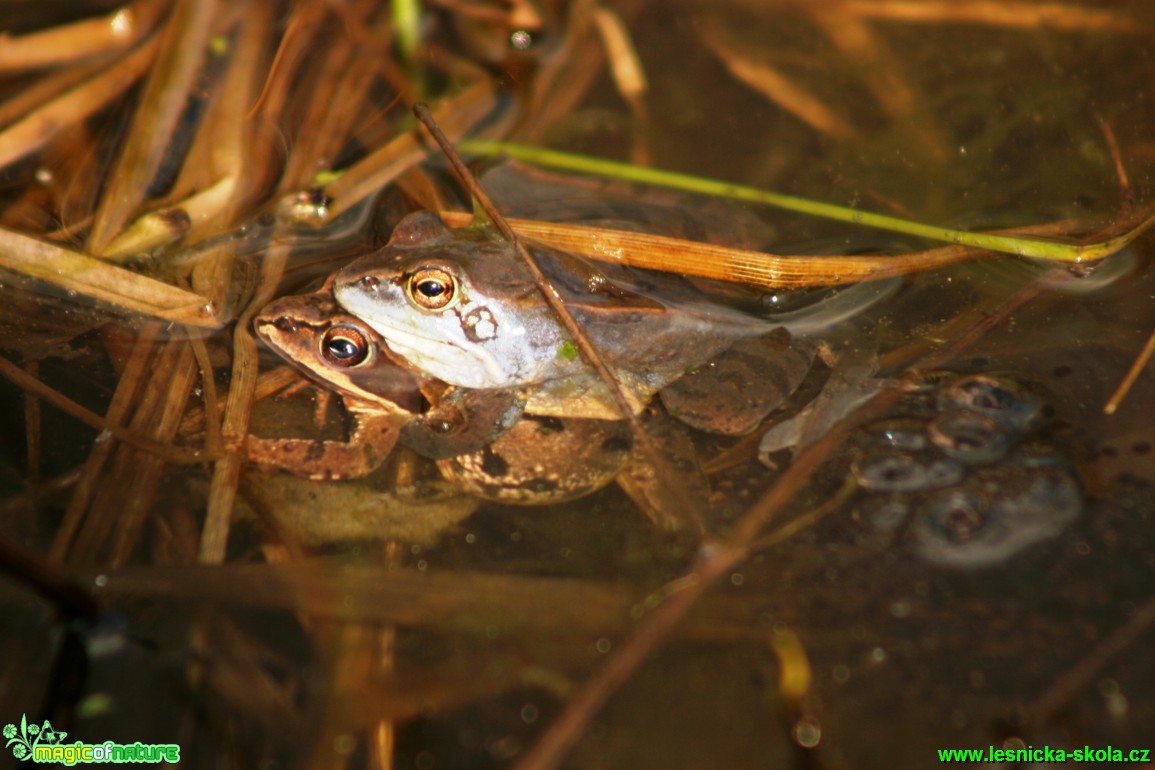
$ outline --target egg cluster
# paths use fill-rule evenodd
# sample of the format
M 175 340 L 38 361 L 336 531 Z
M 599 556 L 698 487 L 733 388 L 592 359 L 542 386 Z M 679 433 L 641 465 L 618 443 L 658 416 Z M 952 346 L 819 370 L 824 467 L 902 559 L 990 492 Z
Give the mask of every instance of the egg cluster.
M 850 470 L 865 496 L 859 509 L 874 528 L 890 532 L 905 527 L 917 554 L 930 561 L 961 567 L 977 567 L 999 562 L 1033 544 L 1057 534 L 1081 512 L 1083 495 L 1069 462 L 1055 447 L 1041 439 L 1046 409 L 1044 398 L 1035 388 L 1010 375 L 978 374 L 961 375 L 942 371 L 925 374 L 889 416 L 862 427 L 853 440 Z

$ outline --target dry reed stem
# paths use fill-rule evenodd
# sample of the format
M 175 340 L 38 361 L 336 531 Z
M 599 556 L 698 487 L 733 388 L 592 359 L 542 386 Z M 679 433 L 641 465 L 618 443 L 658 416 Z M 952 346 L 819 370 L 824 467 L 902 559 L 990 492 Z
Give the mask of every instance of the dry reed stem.
M 151 31 L 169 3 L 169 0 L 139 0 L 134 4 L 118 9 L 107 16 L 87 19 L 19 36 L 11 36 L 0 32 L 0 73 L 71 64 L 87 59 L 113 54 L 131 48 Z
M 0 501 L 0 517 L 14 522 L 28 510 L 36 509 L 47 501 L 62 498 L 65 493 L 77 485 L 82 469 L 78 466 L 46 479 L 42 479 L 36 488 L 26 487 L 22 490 L 12 494 Z
M 87 252 L 99 255 L 134 215 L 143 201 L 164 157 L 202 67 L 217 6 L 217 0 L 175 0 L 172 11 L 159 32 L 160 45 L 146 81 L 132 121 L 121 144 L 119 155 L 108 172 L 106 189 L 98 207 L 87 243 Z
M 95 443 L 86 460 L 78 483 L 70 498 L 62 521 L 56 532 L 50 552 L 51 558 L 63 562 L 70 552 L 76 532 L 80 526 L 115 445 L 113 441 L 106 439 Z M 137 336 L 105 416 L 108 425 L 118 427 L 124 424 L 153 348 L 160 332 L 160 323 L 153 322 L 142 326 Z
M 272 557 L 269 564 L 231 563 L 214 566 L 131 566 L 108 572 L 101 592 L 111 596 L 166 597 L 171 600 L 300 613 L 302 617 L 394 625 L 446 633 L 484 636 L 495 628 L 504 639 L 531 633 L 545 639 L 563 640 L 577 636 L 623 636 L 635 625 L 630 613 L 646 604 L 648 590 L 626 581 L 533 576 L 464 570 L 421 570 L 369 562 L 318 558 L 283 563 Z M 679 632 L 679 637 L 712 645 L 764 639 L 765 628 L 760 619 L 761 601 L 728 594 L 699 607 Z
M 284 270 L 291 247 L 284 240 L 274 237 L 272 246 L 265 252 L 258 289 L 237 320 L 233 343 L 232 372 L 221 431 L 226 454 L 214 465 L 199 557 L 200 563 L 219 564 L 224 560 L 240 474 L 245 462 L 244 449 L 259 370 L 257 343 L 248 328 L 253 316 L 271 300 Z
M 377 66 L 366 66 L 370 62 L 380 61 L 382 51 L 389 51 L 393 34 L 392 19 L 386 8 L 379 8 L 376 20 L 371 18 L 365 3 L 366 7 L 349 9 L 345 26 L 370 24 L 355 36 L 349 34 L 337 36 L 326 52 L 314 76 L 315 93 L 305 103 L 306 112 L 300 122 L 300 132 L 294 139 L 277 192 L 283 195 L 291 191 L 315 186 L 318 172 L 330 170 L 338 153 L 346 144 L 371 92 L 370 85 L 379 74 Z M 361 15 L 353 16 L 356 10 L 361 10 Z
M 109 495 L 109 514 L 116 516 L 117 532 L 109 562 L 114 567 L 128 562 L 139 542 L 143 528 L 153 507 L 157 491 L 165 474 L 165 459 L 161 456 L 144 453 L 134 448 L 122 447 L 118 451 L 125 455 L 126 462 L 131 464 L 125 485 L 106 484 L 104 488 L 115 491 Z M 156 406 L 140 429 L 158 443 L 171 444 L 193 387 L 198 380 L 198 368 L 190 347 L 186 340 L 170 340 L 165 347 L 173 351 L 164 358 L 173 361 L 172 367 L 154 371 L 150 382 L 158 396 Z
M 285 364 L 269 371 L 261 372 L 254 391 L 254 402 L 269 397 L 287 388 L 309 383 L 296 370 Z M 186 412 L 179 430 L 179 435 L 188 436 L 207 431 L 206 420 L 207 405 L 205 406 L 193 406 Z M 219 414 L 224 408 L 227 394 L 218 393 L 216 402 L 211 410 Z
M 425 158 L 427 151 L 420 135 L 422 128 L 416 126 L 388 143 L 342 173 L 340 178 L 325 187 L 325 192 L 331 201 L 329 205 L 327 219 L 331 220 L 374 193 Z M 497 104 L 492 83 L 480 82 L 439 105 L 435 117 L 451 140 L 459 140 L 490 113 Z
M 111 424 L 103 417 L 86 408 L 32 376 L 6 358 L 0 357 L 0 376 L 4 377 L 22 389 L 81 422 L 99 431 L 107 431 L 110 436 L 145 450 L 168 458 L 170 462 L 185 464 L 203 463 L 209 458 L 200 450 L 184 450 L 153 441 L 132 431 Z
M 595 26 L 605 47 L 610 72 L 619 93 L 629 106 L 634 119 L 633 141 L 630 161 L 637 165 L 646 166 L 652 165 L 652 153 L 649 148 L 650 119 L 646 101 L 649 85 L 639 56 L 624 22 L 618 14 L 600 5 L 592 11 Z
M 1068 669 L 1054 679 L 1050 685 L 1023 709 L 1019 726 L 1025 731 L 1033 731 L 1044 727 L 1081 692 L 1085 691 L 1099 676 L 1105 667 L 1115 660 L 1122 652 L 1135 645 L 1147 635 L 1155 624 L 1155 598 L 1149 598 L 1129 613 L 1127 619 L 1106 637 L 1093 646 L 1091 651 Z
M 939 165 L 946 160 L 947 137 L 930 110 L 919 108 L 928 100 L 903 76 L 903 68 L 883 37 L 875 33 L 874 27 L 859 18 L 847 14 L 816 11 L 812 18 L 843 55 L 844 60 L 855 64 L 854 73 L 865 85 L 887 116 L 895 131 L 904 138 L 904 144 L 917 151 L 919 156 Z
M 239 628 L 237 621 L 210 608 L 201 608 L 194 614 L 188 633 L 188 653 L 184 670 L 186 683 L 194 692 L 196 701 L 213 705 L 205 715 L 209 719 L 219 718 L 218 729 L 226 731 L 235 727 L 236 722 L 227 721 L 233 714 L 241 714 L 254 721 L 249 723 L 267 734 L 276 733 L 294 736 L 306 732 L 307 725 L 303 724 L 298 700 L 305 685 L 301 681 L 303 675 L 283 653 L 258 640 L 249 627 Z
M 122 444 L 114 450 L 110 472 L 101 477 L 74 551 L 74 558 L 84 563 L 111 562 L 115 567 L 125 564 L 135 545 L 159 479 L 163 461 L 154 455 L 141 454 L 136 448 Z M 128 426 L 136 434 L 171 447 L 172 433 L 164 429 L 164 415 L 172 411 L 172 390 L 185 377 L 186 361 L 193 359 L 186 344 L 161 337 L 152 351 L 152 366 L 142 373 Z M 178 410 L 185 403 L 187 396 L 176 403 Z
M 230 526 L 241 472 L 246 460 L 242 450 L 251 411 L 251 397 L 258 367 L 256 343 L 248 333 L 234 334 L 232 379 L 225 410 L 221 431 L 226 453 L 214 466 L 198 558 L 201 563 L 218 564 L 224 562 Z M 252 314 L 245 314 L 241 317 L 247 320 Z
M 214 315 L 205 298 L 166 283 L 121 268 L 47 242 L 0 228 L 0 267 L 40 280 L 81 296 L 109 304 L 120 310 L 178 322 L 193 326 L 215 328 L 222 322 Z
M 862 80 L 891 120 L 901 120 L 909 118 L 917 106 L 919 97 L 899 72 L 898 63 L 884 40 L 877 35 L 872 27 L 856 17 L 840 13 L 830 14 L 817 10 L 811 15 L 814 21 L 835 45 L 848 62 L 855 63 L 855 74 Z
M 277 125 L 284 112 L 289 96 L 295 85 L 298 69 L 316 48 L 316 37 L 324 27 L 324 21 L 328 14 L 328 10 L 323 3 L 294 3 L 288 19 L 284 23 L 285 31 L 279 40 L 273 60 L 269 65 L 261 93 L 252 107 L 251 116 L 262 115 L 268 124 Z
M 739 548 L 716 548 L 710 543 L 704 543 L 699 550 L 698 558 L 691 572 L 677 581 L 678 588 L 667 595 L 659 608 L 647 616 L 630 637 L 626 639 L 592 676 L 583 682 L 563 710 L 513 766 L 515 770 L 551 770 L 557 768 L 587 730 L 594 717 L 618 689 L 631 678 L 644 661 L 672 637 L 675 630 L 708 589 L 746 557 L 746 552 Z
M 115 445 L 105 471 L 86 511 L 70 556 L 72 562 L 84 564 L 102 563 L 109 555 L 109 550 L 121 537 L 124 496 L 134 482 L 134 473 L 143 458 L 130 447 Z M 135 435 L 149 436 L 152 420 L 162 396 L 154 372 L 170 370 L 176 363 L 176 348 L 159 338 L 151 352 L 151 369 L 143 370 L 139 379 L 135 384 L 135 398 L 127 415 L 127 427 Z
M 593 10 L 598 7 L 596 0 L 574 0 L 568 9 L 561 46 L 547 58 L 538 61 L 538 70 L 529 86 L 521 96 L 516 123 L 509 138 L 533 143 L 541 139 L 551 127 L 572 114 L 588 92 L 597 76 L 602 72 L 605 61 L 605 48 L 596 36 L 593 26 Z M 628 19 L 631 7 L 628 3 L 616 3 L 615 10 Z
M 821 133 L 843 141 L 855 140 L 859 133 L 819 98 L 771 65 L 765 52 L 742 43 L 719 23 L 712 22 L 704 26 L 702 39 L 734 77 L 804 123 Z
M 874 18 L 892 21 L 943 24 L 967 23 L 998 27 L 1039 29 L 1048 28 L 1070 31 L 1148 32 L 1149 26 L 1111 11 L 1078 6 L 1071 4 L 993 0 L 845 0 L 834 6 L 840 11 L 866 18 Z
M 203 405 L 205 436 L 203 444 L 206 452 L 220 456 L 224 450 L 223 441 L 221 433 L 220 406 L 214 372 L 210 356 L 204 340 L 194 335 L 186 335 L 187 341 L 197 362 L 200 380 L 201 401 Z M 184 435 L 185 416 L 191 411 L 187 408 L 183 410 L 181 422 L 174 435 Z
M 236 226 L 253 200 L 266 191 L 262 182 L 273 175 L 266 170 L 270 152 L 247 116 L 255 97 L 261 66 L 267 56 L 269 11 L 266 3 L 251 3 L 225 70 L 184 162 L 174 189 L 176 195 L 192 194 L 160 210 L 149 212 L 131 223 L 109 243 L 102 256 L 107 259 L 130 257 L 180 239 L 188 247 Z M 215 249 L 197 261 L 192 284 L 215 307 L 222 306 L 228 291 L 232 249 Z M 224 266 L 216 264 L 218 259 L 224 259 Z
M 273 185 L 274 149 L 268 140 L 273 132 L 265 114 L 259 113 L 247 120 L 246 111 L 255 100 L 262 85 L 272 44 L 264 30 L 273 23 L 272 9 L 268 4 L 257 2 L 250 5 L 236 46 L 232 65 L 222 87 L 222 108 L 214 114 L 208 126 L 215 141 L 209 157 L 216 170 L 226 169 L 225 177 L 236 180 L 229 201 L 210 219 L 193 217 L 189 237 L 194 241 L 212 236 L 224 228 L 234 227 L 251 214 L 250 207 L 266 199 Z M 236 243 L 226 243 L 214 248 L 194 265 L 191 279 L 194 289 L 210 298 L 210 305 L 223 317 L 233 317 L 229 303 L 235 279 Z
M 88 225 L 100 193 L 104 170 L 102 156 L 107 138 L 85 123 L 68 126 L 45 149 L 40 158 L 42 169 L 50 169 L 52 176 L 49 187 L 53 195 L 52 203 L 57 213 L 55 221 L 49 220 L 44 224 L 44 238 L 66 245 L 79 243 L 76 234 Z M 15 229 L 24 229 L 18 225 Z
M 412 130 L 405 132 L 343 172 L 339 178 L 325 187 L 325 193 L 331 201 L 324 220 L 329 221 L 376 192 L 401 174 L 425 158 L 427 150 L 421 138 L 421 126 L 415 126 Z M 452 140 L 457 141 L 489 114 L 497 104 L 493 83 L 482 81 L 440 104 L 434 114 L 437 121 Z
M 557 669 L 576 669 L 585 661 L 565 660 L 560 663 L 551 659 L 549 667 L 498 653 L 490 653 L 482 663 L 468 670 L 445 666 L 419 668 L 407 667 L 404 671 L 369 681 L 344 697 L 354 704 L 353 713 L 358 720 L 376 719 L 398 721 L 415 719 L 429 714 L 446 713 L 462 708 L 485 698 L 496 698 L 515 690 L 535 689 L 555 699 L 563 698 L 574 689 L 574 680 L 566 673 Z M 572 659 L 578 658 L 580 653 L 567 651 Z
M 95 623 L 99 620 L 100 610 L 92 594 L 72 577 L 59 562 L 42 556 L 22 542 L 11 539 L 11 533 L 0 534 L 0 574 L 10 575 L 26 588 L 30 588 L 50 603 L 60 616 L 68 620 L 81 619 L 89 623 Z M 6 687 L 5 692 L 10 694 L 11 690 Z
M 41 476 L 42 429 L 42 401 L 33 393 L 26 393 L 24 399 L 24 409 L 25 451 L 27 464 L 26 481 L 28 486 L 34 488 L 39 484 Z M 30 360 L 24 367 L 25 374 L 32 379 L 39 379 L 39 362 Z
M 1116 411 L 1148 364 L 1155 353 L 1155 332 L 1152 332 L 1141 350 L 1132 363 L 1124 377 L 1104 405 L 1103 413 L 1107 415 L 1113 415 Z
M 392 646 L 395 630 L 366 624 L 326 621 L 316 624 L 310 629 L 314 647 L 330 652 L 324 659 L 325 670 L 319 678 L 325 683 L 311 724 L 317 736 L 310 742 L 311 752 L 304 766 L 318 770 L 329 770 L 340 755 L 337 748 L 342 738 L 354 730 L 364 731 L 372 727 L 369 735 L 370 767 L 391 767 L 393 738 L 392 721 L 388 716 L 366 713 L 349 694 L 373 689 L 366 684 L 382 680 L 383 669 L 392 669 Z M 379 753 L 386 749 L 391 752 L 387 758 Z M 383 758 L 388 763 L 383 766 L 379 763 Z
M 20 119 L 43 107 L 83 82 L 88 81 L 98 73 L 107 69 L 110 64 L 105 61 L 99 61 L 51 72 L 37 79 L 18 92 L 8 97 L 0 106 L 0 126 L 7 126 L 11 123 Z
M 135 50 L 99 74 L 84 82 L 69 89 L 47 103 L 16 121 L 0 132 L 0 169 L 39 150 L 55 137 L 62 128 L 80 123 L 133 85 L 151 64 L 159 44 L 155 38 L 147 41 Z
M 841 285 L 917 273 L 985 256 L 1002 257 L 983 250 L 958 246 L 949 246 L 921 252 L 888 256 L 783 256 L 642 233 L 510 218 L 510 225 L 522 236 L 554 248 L 594 260 L 703 278 L 733 282 L 770 290 Z M 447 225 L 458 227 L 467 225 L 471 216 L 460 212 L 440 212 Z

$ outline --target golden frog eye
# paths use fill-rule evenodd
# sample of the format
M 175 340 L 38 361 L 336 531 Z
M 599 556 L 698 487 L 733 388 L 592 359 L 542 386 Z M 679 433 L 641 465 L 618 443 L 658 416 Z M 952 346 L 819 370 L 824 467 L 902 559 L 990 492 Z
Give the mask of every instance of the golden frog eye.
M 329 329 L 324 333 L 320 342 L 320 352 L 325 361 L 339 367 L 352 367 L 362 363 L 368 358 L 370 351 L 370 345 L 368 340 L 362 332 L 351 326 L 339 325 Z
M 423 267 L 413 272 L 409 277 L 406 288 L 410 300 L 420 308 L 428 310 L 440 310 L 449 306 L 457 294 L 457 282 L 455 277 L 445 269 L 438 267 Z

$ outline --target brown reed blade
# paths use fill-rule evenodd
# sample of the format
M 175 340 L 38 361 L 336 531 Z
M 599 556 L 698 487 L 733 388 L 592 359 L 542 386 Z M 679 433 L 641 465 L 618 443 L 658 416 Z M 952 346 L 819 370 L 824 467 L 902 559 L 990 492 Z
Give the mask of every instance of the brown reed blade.
M 333 218 L 375 192 L 412 166 L 426 157 L 427 152 L 419 136 L 419 127 L 397 137 L 348 169 L 336 180 L 325 187 L 325 193 L 333 200 L 328 209 L 328 218 Z M 494 85 L 487 81 L 482 81 L 463 92 L 441 103 L 437 109 L 437 120 L 451 138 L 459 139 L 491 112 L 497 103 Z
M 0 266 L 38 279 L 88 298 L 105 302 L 121 310 L 176 321 L 194 326 L 215 328 L 220 324 L 204 297 L 157 280 L 103 262 L 59 246 L 0 228 Z
M 106 16 L 86 19 L 19 36 L 0 35 L 0 73 L 64 65 L 129 49 L 150 32 L 168 5 L 170 0 L 139 0 L 134 4 L 117 9 Z
M 743 284 L 769 290 L 776 290 L 848 284 L 915 273 L 973 259 L 987 252 L 970 248 L 952 246 L 916 253 L 888 256 L 783 256 L 642 233 L 527 220 L 511 219 L 510 224 L 517 233 L 535 241 L 584 257 L 636 267 Z M 468 225 L 471 216 L 460 212 L 440 212 L 443 220 L 453 228 Z
M 216 0 L 178 0 L 160 33 L 160 47 L 146 82 L 132 123 L 124 139 L 121 152 L 109 173 L 109 182 L 99 206 L 87 246 L 90 253 L 100 254 L 138 209 L 169 147 L 171 138 L 182 115 L 204 59 L 217 5 Z
M 132 85 L 151 64 L 155 56 L 157 45 L 156 40 L 150 40 L 101 73 L 65 91 L 47 103 L 8 126 L 0 135 L 0 167 L 4 167 L 42 148 L 64 127 L 84 120 Z
M 905 22 L 917 22 L 937 24 L 956 23 L 969 23 L 997 27 L 1036 29 L 1049 27 L 1060 30 L 1134 32 L 1150 31 L 1146 25 L 1106 8 L 1081 7 L 1067 3 L 1021 2 L 1005 2 L 999 0 L 850 0 L 836 5 L 840 11 L 865 17 Z

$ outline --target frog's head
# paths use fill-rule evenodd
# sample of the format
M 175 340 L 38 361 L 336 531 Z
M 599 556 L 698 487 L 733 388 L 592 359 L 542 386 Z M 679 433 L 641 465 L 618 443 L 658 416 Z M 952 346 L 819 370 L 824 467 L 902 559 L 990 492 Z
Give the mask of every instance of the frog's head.
M 450 230 L 435 214 L 420 212 L 401 221 L 384 249 L 354 262 L 333 278 L 333 296 L 344 309 L 367 323 L 382 336 L 390 349 L 418 370 L 452 384 L 472 388 L 507 388 L 534 382 L 541 356 L 555 352 L 563 340 L 529 273 L 505 243 L 482 229 Z
M 254 331 L 272 350 L 312 379 L 345 395 L 366 401 L 390 413 L 410 414 L 420 409 L 421 399 L 416 379 L 399 364 L 390 358 L 378 335 L 362 321 L 339 310 L 327 291 L 314 294 L 284 297 L 265 307 L 254 319 Z

